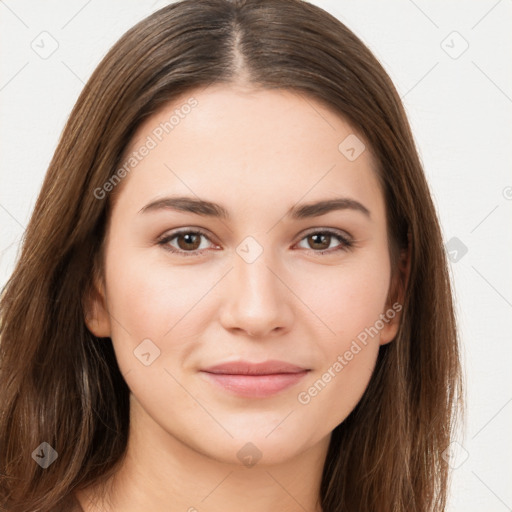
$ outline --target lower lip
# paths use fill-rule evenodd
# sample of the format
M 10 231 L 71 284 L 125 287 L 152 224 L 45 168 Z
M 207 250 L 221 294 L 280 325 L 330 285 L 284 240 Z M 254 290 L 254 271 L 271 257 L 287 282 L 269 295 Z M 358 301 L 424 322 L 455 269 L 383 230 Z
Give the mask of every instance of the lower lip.
M 267 375 L 245 375 L 223 374 L 217 374 L 206 372 L 201 372 L 207 375 L 210 380 L 221 386 L 228 391 L 233 393 L 239 396 L 255 398 L 262 398 L 270 396 L 290 387 L 299 382 L 308 372 L 308 370 L 296 373 L 275 374 Z

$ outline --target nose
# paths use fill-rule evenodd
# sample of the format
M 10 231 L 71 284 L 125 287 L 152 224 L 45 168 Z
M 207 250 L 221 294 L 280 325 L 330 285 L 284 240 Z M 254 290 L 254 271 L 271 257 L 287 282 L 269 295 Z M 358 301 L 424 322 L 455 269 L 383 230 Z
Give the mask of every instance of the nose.
M 293 294 L 286 284 L 285 272 L 272 261 L 267 255 L 270 251 L 264 251 L 254 262 L 248 262 L 237 254 L 234 255 L 234 268 L 226 278 L 224 293 L 220 314 L 220 321 L 225 329 L 233 331 L 241 331 L 252 337 L 261 338 L 284 333 L 290 329 L 294 319 L 293 306 Z

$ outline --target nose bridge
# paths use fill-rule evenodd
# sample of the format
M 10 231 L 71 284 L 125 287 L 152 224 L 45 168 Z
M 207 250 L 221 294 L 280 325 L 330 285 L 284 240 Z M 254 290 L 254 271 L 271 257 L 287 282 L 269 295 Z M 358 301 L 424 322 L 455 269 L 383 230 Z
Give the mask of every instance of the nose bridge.
M 264 247 L 262 242 L 249 235 L 237 246 L 233 261 L 234 268 L 229 280 L 229 290 L 225 300 L 223 320 L 226 327 L 243 329 L 252 334 L 263 334 L 279 327 L 284 327 L 291 321 L 291 314 L 286 296 L 286 287 L 277 276 L 276 265 L 270 247 Z
M 269 268 L 275 267 L 271 249 L 266 243 L 268 240 L 257 239 L 252 236 L 247 236 L 238 246 L 236 249 L 237 256 L 234 261 L 235 271 L 235 293 L 239 294 L 243 294 L 243 300 L 248 300 L 255 305 L 269 304 L 276 301 L 276 295 L 280 294 L 280 284 L 274 274 Z M 265 242 L 266 247 L 262 246 Z

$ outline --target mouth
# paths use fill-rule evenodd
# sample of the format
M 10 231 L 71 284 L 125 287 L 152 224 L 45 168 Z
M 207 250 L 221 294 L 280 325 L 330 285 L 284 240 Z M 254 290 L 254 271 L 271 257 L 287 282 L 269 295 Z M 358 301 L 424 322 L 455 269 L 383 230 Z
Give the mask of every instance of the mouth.
M 224 363 L 201 370 L 208 381 L 220 387 L 231 394 L 248 398 L 264 398 L 280 392 L 298 383 L 311 370 L 306 368 L 281 361 L 268 361 L 261 363 L 252 363 L 244 361 Z

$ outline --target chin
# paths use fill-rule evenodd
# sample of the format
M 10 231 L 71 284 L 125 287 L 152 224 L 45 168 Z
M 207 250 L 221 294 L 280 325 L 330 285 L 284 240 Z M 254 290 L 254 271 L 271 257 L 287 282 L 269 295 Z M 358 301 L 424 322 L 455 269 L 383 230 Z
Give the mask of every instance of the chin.
M 249 468 L 275 465 L 284 463 L 298 455 L 301 450 L 306 450 L 308 447 L 299 443 L 296 436 L 285 433 L 273 433 L 266 437 L 268 433 L 266 431 L 259 434 L 250 435 L 241 433 L 238 435 L 233 431 L 234 438 L 225 441 L 221 443 L 216 443 L 217 448 L 214 453 L 211 453 L 211 446 L 208 447 L 209 455 L 220 462 L 242 466 Z

